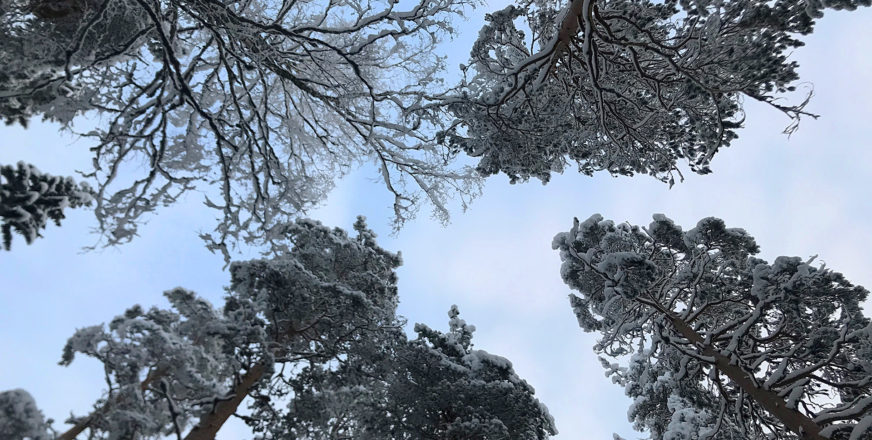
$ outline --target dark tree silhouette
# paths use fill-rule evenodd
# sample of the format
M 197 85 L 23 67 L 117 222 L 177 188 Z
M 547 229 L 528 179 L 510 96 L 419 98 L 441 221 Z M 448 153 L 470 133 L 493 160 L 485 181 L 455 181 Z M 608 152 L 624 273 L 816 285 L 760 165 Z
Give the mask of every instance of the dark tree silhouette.
M 49 220 L 60 226 L 65 209 L 90 206 L 93 200 L 94 191 L 85 183 L 77 183 L 70 177 L 60 177 L 42 173 L 32 165 L 19 162 L 16 167 L 6 165 L 0 167 L 0 216 L 3 245 L 6 250 L 10 250 L 13 230 L 23 236 L 27 244 L 32 243 L 37 237 L 41 237 L 40 230 L 45 229 Z

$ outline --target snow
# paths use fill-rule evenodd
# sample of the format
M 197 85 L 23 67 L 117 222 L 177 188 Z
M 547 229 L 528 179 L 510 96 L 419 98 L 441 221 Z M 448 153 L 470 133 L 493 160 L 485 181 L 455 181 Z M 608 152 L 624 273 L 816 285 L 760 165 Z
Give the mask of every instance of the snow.
M 866 440 L 872 436 L 872 413 L 862 418 L 858 424 L 854 426 L 851 432 L 850 436 L 848 440 Z
M 19 389 L 0 391 L 0 438 L 11 440 L 47 440 L 51 437 L 47 432 L 47 425 L 42 413 L 37 407 L 33 398 L 27 391 Z

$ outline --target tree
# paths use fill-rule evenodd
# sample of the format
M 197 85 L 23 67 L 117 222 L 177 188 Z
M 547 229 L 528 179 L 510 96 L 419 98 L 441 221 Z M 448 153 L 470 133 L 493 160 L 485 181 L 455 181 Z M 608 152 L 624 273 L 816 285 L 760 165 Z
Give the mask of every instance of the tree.
M 414 326 L 418 338 L 409 342 L 401 331 L 394 332 L 376 346 L 353 356 L 340 368 L 330 372 L 308 371 L 303 382 L 294 385 L 294 401 L 279 430 L 287 434 L 283 438 L 345 438 L 364 439 L 544 439 L 556 433 L 553 420 L 544 406 L 533 398 L 534 390 L 515 374 L 508 360 L 471 347 L 472 332 L 476 329 L 458 317 L 458 309 L 454 305 L 449 312 L 450 331 L 444 334 L 421 324 Z
M 441 371 L 436 383 L 420 382 L 417 391 L 428 393 L 448 386 L 456 390 L 472 379 L 484 383 L 449 402 L 435 402 L 428 406 L 428 412 L 418 419 L 401 418 L 402 423 L 414 423 L 381 438 L 419 438 L 408 433 L 410 429 L 450 432 L 470 439 L 463 432 L 482 433 L 475 438 L 494 438 L 491 432 L 521 433 L 538 426 L 543 434 L 555 432 L 548 412 L 533 396 L 533 389 L 516 376 L 508 363 L 481 352 L 469 350 L 468 331 L 460 359 L 455 352 L 444 365 L 440 345 L 406 340 L 395 312 L 397 302 L 395 269 L 400 263 L 399 256 L 379 248 L 361 218 L 355 226 L 357 237 L 302 219 L 284 229 L 292 246 L 286 254 L 269 260 L 256 260 L 231 264 L 231 282 L 223 309 L 217 309 L 194 293 L 178 287 L 165 293 L 171 309 L 133 307 L 109 323 L 78 330 L 65 346 L 62 364 L 69 364 L 77 353 L 93 357 L 103 363 L 109 388 L 88 416 L 68 420 L 74 426 L 55 438 L 71 440 L 87 433 L 88 438 L 106 439 L 145 438 L 212 439 L 231 416 L 238 415 L 266 438 L 294 438 L 293 427 L 323 423 L 324 414 L 300 411 L 313 396 L 319 397 L 328 383 L 346 393 L 358 410 L 325 422 L 353 426 L 318 432 L 318 438 L 342 438 L 348 432 L 383 432 L 398 414 L 390 407 L 361 408 L 358 403 L 381 396 L 390 400 L 395 394 L 385 388 L 408 371 Z M 457 421 L 439 418 L 455 407 L 475 407 L 481 419 Z M 251 415 L 239 414 L 240 405 L 250 397 Z M 512 396 L 513 401 L 486 400 L 495 395 Z M 428 330 L 431 338 L 452 339 Z M 340 405 L 328 402 L 329 409 L 339 411 Z M 452 368 L 468 368 L 464 373 L 453 372 Z M 344 371 L 362 372 L 348 377 Z M 494 426 L 489 432 L 478 425 Z M 484 359 L 472 366 L 472 358 Z M 288 399 L 292 409 L 282 408 Z M 365 381 L 363 371 L 371 372 Z
M 536 177 L 547 183 L 552 172 L 561 172 L 573 161 L 586 176 L 604 170 L 614 175 L 649 174 L 672 185 L 679 161 L 685 160 L 696 173 L 708 173 L 710 161 L 718 150 L 729 145 L 744 120 L 743 98 L 765 102 L 793 119 L 786 132 L 793 132 L 801 116 L 815 116 L 803 110 L 812 93 L 795 104 L 780 104 L 780 99 L 796 89 L 798 63 L 789 60 L 790 51 L 803 45 L 801 38 L 810 34 L 825 8 L 848 9 L 870 5 L 870 0 L 802 1 L 788 0 L 766 1 L 751 0 L 699 1 L 574 0 L 567 2 L 524 0 L 489 15 L 472 50 L 463 92 L 451 106 L 457 123 L 441 134 L 448 145 L 480 159 L 477 168 L 485 176 L 503 172 L 514 182 Z M 524 19 L 530 36 L 516 26 L 517 19 Z
M 27 438 L 31 440 L 47 440 L 52 437 L 48 435 L 50 422 L 46 422 L 42 413 L 37 407 L 35 402 L 31 395 L 21 388 L 0 392 L 0 437 L 14 440 Z
M 52 220 L 58 227 L 64 217 L 64 209 L 89 206 L 93 200 L 94 191 L 85 183 L 77 183 L 70 177 L 60 177 L 42 173 L 33 165 L 18 162 L 17 167 L 7 166 L 0 166 L 0 217 L 4 248 L 10 251 L 13 230 L 23 236 L 27 244 L 31 244 L 37 237 L 41 237 L 39 231 L 46 228 L 48 220 Z
M 82 115 L 96 113 L 105 123 L 82 135 L 94 139 L 94 170 L 87 176 L 97 181 L 96 216 L 107 245 L 131 241 L 142 216 L 172 203 L 194 188 L 206 192 L 205 204 L 223 213 L 214 234 L 202 234 L 212 249 L 225 253 L 239 242 L 271 245 L 280 240 L 283 224 L 323 201 L 336 179 L 361 163 L 375 164 L 387 189 L 393 194 L 397 225 L 414 214 L 423 198 L 433 206 L 435 217 L 446 219 L 448 197 L 455 196 L 464 203 L 478 191 L 478 179 L 469 168 L 452 165 L 449 152 L 434 141 L 435 133 L 443 124 L 439 78 L 443 60 L 433 53 L 433 47 L 452 31 L 451 22 L 469 3 L 465 0 L 421 0 L 400 6 L 392 0 L 366 2 L 304 2 L 168 0 L 7 0 L 0 3 L 0 30 L 6 36 L 0 44 L 0 114 L 9 122 L 23 122 L 36 115 L 60 122 L 67 128 Z
M 759 249 L 753 238 L 742 229 L 726 228 L 722 220 L 708 217 L 686 232 L 663 215 L 656 215 L 648 228 L 613 223 L 596 214 L 553 239 L 563 261 L 561 273 L 565 282 L 580 293 L 569 297 L 581 328 L 602 334 L 595 348 L 610 376 L 635 400 L 628 414 L 638 429 L 648 429 L 653 439 L 728 439 L 751 438 L 790 439 L 866 439 L 872 432 L 872 324 L 859 308 L 869 291 L 851 284 L 840 274 L 796 257 L 779 257 L 771 264 L 754 256 Z

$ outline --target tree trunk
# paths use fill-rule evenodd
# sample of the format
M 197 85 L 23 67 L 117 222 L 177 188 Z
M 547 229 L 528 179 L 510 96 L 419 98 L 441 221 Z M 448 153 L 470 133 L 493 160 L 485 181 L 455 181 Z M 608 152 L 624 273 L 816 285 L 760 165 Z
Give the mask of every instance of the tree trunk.
M 77 423 L 67 431 L 58 436 L 56 440 L 73 440 L 90 425 L 93 420 L 95 416 L 103 412 L 108 408 L 105 404 L 104 406 L 97 410 L 85 419 Z
M 579 31 L 580 21 L 588 21 L 590 12 L 593 6 L 594 0 L 572 0 L 565 10 L 565 14 L 559 25 L 558 31 L 556 35 L 545 51 L 551 51 L 550 55 L 551 59 L 549 67 L 540 74 L 540 78 L 536 83 L 541 83 L 546 75 L 552 71 L 563 52 L 569 48 L 571 40 Z M 590 35 L 585 35 L 585 41 L 589 43 Z
M 758 387 L 752 380 L 749 374 L 738 366 L 731 363 L 729 358 L 723 355 L 714 347 L 709 344 L 705 344 L 704 338 L 694 330 L 684 320 L 667 310 L 661 309 L 676 329 L 683 337 L 702 348 L 702 355 L 715 358 L 715 367 L 729 378 L 762 407 L 771 414 L 780 420 L 787 428 L 796 433 L 806 440 L 827 440 L 820 433 L 822 428 L 811 419 L 798 411 L 787 407 L 785 401 L 772 391 Z
M 185 436 L 185 440 L 213 440 L 220 429 L 223 425 L 236 411 L 239 405 L 244 399 L 255 383 L 263 377 L 266 369 L 266 365 L 262 363 L 258 363 L 244 374 L 239 383 L 234 386 L 233 393 L 233 397 L 227 400 L 219 402 L 215 407 L 213 411 L 202 416 L 198 424 Z

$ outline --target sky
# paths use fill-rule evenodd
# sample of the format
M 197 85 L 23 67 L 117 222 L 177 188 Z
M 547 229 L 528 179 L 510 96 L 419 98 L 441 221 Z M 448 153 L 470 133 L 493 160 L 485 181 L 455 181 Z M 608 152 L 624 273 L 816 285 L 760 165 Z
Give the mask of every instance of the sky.
M 817 258 L 856 284 L 872 286 L 872 135 L 872 52 L 867 47 L 872 38 L 872 9 L 849 13 L 828 11 L 806 43 L 790 56 L 799 62 L 802 81 L 813 83 L 815 95 L 807 110 L 823 115 L 817 120 L 806 118 L 790 138 L 780 132 L 790 123 L 781 113 L 754 102 L 746 102 L 747 119 L 737 141 L 714 157 L 712 174 L 700 176 L 685 171 L 685 181 L 671 188 L 650 177 L 583 176 L 569 171 L 544 185 L 536 181 L 511 186 L 505 176 L 493 176 L 466 213 L 455 212 L 447 227 L 429 218 L 424 211 L 393 237 L 390 233 L 391 198 L 376 181 L 374 170 L 365 168 L 342 179 L 325 204 L 309 216 L 326 224 L 350 229 L 356 215 L 365 215 L 384 248 L 402 252 L 404 264 L 399 270 L 400 313 L 411 323 L 420 322 L 441 330 L 447 329 L 447 311 L 453 303 L 459 305 L 462 318 L 476 326 L 475 347 L 510 359 L 517 373 L 535 387 L 537 397 L 548 406 L 560 432 L 556 439 L 611 439 L 614 432 L 629 439 L 642 438 L 625 419 L 629 401 L 605 376 L 592 350 L 597 335 L 582 332 L 566 300 L 570 290 L 560 281 L 560 257 L 550 246 L 553 235 L 570 229 L 573 217 L 584 219 L 597 212 L 618 222 L 647 225 L 653 213 L 664 213 L 688 230 L 708 215 L 723 218 L 729 227 L 742 227 L 755 237 L 765 260 L 781 255 Z M 219 305 L 229 278 L 220 256 L 208 253 L 196 233 L 211 228 L 214 214 L 194 195 L 150 218 L 132 244 L 84 253 L 81 248 L 95 243 L 93 215 L 87 211 L 70 211 L 61 228 L 51 226 L 29 247 L 17 236 L 11 252 L 0 252 L 0 390 L 23 388 L 29 391 L 47 416 L 62 422 L 72 411 L 82 416 L 103 390 L 102 368 L 95 360 L 79 358 L 69 367 L 57 366 L 65 340 L 78 328 L 108 321 L 134 304 L 167 306 L 161 292 L 182 285 Z M 0 128 L 0 165 L 24 160 L 51 174 L 67 175 L 89 168 L 88 142 L 58 133 L 56 126 L 36 123 L 26 130 L 11 126 Z M 482 23 L 481 15 L 502 6 L 493 2 L 473 12 L 446 49 L 451 70 L 464 61 Z M 251 438 L 245 427 L 235 423 L 221 431 L 219 439 Z M 865 311 L 872 315 L 872 302 L 866 301 Z

